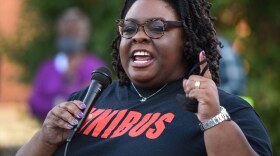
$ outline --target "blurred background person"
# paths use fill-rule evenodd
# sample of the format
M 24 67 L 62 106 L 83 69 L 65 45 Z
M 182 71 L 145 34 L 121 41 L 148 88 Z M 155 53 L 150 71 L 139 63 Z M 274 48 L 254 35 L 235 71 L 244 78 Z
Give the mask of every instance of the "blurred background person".
M 91 24 L 88 17 L 78 8 L 69 8 L 62 13 L 62 15 L 58 18 L 55 29 L 56 28 L 57 37 L 55 42 L 57 47 L 57 53 L 55 57 L 44 61 L 39 68 L 36 75 L 31 96 L 28 102 L 31 113 L 41 121 L 43 121 L 50 109 L 54 106 L 62 101 L 65 101 L 69 94 L 82 88 L 90 83 L 91 72 L 97 68 L 105 65 L 103 60 L 93 54 L 89 54 L 87 48 L 87 44 L 89 37 Z
M 227 92 L 235 95 L 244 96 L 246 93 L 246 76 L 242 60 L 238 53 L 235 51 L 229 41 L 225 38 L 221 36 L 219 36 L 219 40 L 220 40 L 223 46 L 223 48 L 219 48 L 222 57 L 220 60 L 220 66 L 219 71 L 221 83 L 220 84 L 220 88 Z

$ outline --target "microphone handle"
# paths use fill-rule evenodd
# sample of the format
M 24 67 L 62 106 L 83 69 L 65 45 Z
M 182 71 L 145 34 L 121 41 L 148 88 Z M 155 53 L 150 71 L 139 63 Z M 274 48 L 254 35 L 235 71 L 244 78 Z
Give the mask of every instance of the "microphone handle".
M 80 119 L 77 125 L 73 128 L 68 136 L 67 141 L 68 142 L 70 142 L 75 134 L 78 130 L 87 116 L 94 103 L 98 98 L 98 97 L 102 91 L 102 85 L 95 80 L 92 80 L 87 92 L 87 93 L 83 101 L 83 103 L 87 106 L 83 112 L 84 116 L 85 114 L 84 118 Z

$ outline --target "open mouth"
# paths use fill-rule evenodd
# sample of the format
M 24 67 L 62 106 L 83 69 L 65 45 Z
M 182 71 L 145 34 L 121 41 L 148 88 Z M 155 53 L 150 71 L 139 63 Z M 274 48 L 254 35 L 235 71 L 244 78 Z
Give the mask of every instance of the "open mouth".
M 145 64 L 151 61 L 153 58 L 150 53 L 149 53 L 145 51 L 137 51 L 133 53 L 132 59 L 135 64 Z

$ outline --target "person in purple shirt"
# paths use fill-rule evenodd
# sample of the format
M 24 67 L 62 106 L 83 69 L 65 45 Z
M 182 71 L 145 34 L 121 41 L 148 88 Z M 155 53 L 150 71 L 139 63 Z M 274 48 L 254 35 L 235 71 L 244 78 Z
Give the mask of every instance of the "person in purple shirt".
M 58 19 L 56 26 L 57 35 L 56 44 L 58 52 L 55 57 L 47 59 L 41 64 L 35 77 L 33 88 L 29 101 L 28 101 L 30 110 L 32 114 L 41 121 L 43 121 L 49 111 L 57 104 L 66 100 L 71 93 L 80 89 L 86 86 L 90 83 L 91 75 L 92 71 L 101 66 L 105 66 L 104 61 L 93 54 L 89 54 L 86 49 L 86 45 L 89 37 L 90 23 L 88 18 L 82 11 L 77 8 L 69 8 L 63 12 L 63 13 Z

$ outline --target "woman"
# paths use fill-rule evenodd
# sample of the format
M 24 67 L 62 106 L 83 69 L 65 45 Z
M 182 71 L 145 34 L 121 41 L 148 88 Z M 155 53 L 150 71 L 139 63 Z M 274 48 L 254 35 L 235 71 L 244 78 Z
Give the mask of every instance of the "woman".
M 91 26 L 89 18 L 78 8 L 73 7 L 65 10 L 58 19 L 56 25 L 56 37 L 57 53 L 54 57 L 45 59 L 38 69 L 33 86 L 31 95 L 28 101 L 28 105 L 33 116 L 37 118 L 42 123 L 50 110 L 56 105 L 66 100 L 71 92 L 77 91 L 81 88 L 86 86 L 90 81 L 89 76 L 92 70 L 105 65 L 104 61 L 96 55 L 88 51 L 87 46 Z
M 258 155 L 271 155 L 271 146 L 265 128 L 251 106 L 241 99 L 217 89 L 218 82 L 218 61 L 220 56 L 217 49 L 218 42 L 212 23 L 212 18 L 209 14 L 210 4 L 204 1 L 178 0 L 127 0 L 121 13 L 121 18 L 118 23 L 119 34 L 113 43 L 113 66 L 117 73 L 120 80 L 112 83 L 101 95 L 95 104 L 79 132 L 70 143 L 67 150 L 64 144 L 71 128 L 77 124 L 77 120 L 83 117 L 82 112 L 85 106 L 81 101 L 86 93 L 86 89 L 74 94 L 70 97 L 69 102 L 61 103 L 50 111 L 41 129 L 31 140 L 19 150 L 18 155 L 62 155 L 66 152 L 72 155 L 174 155 Z M 176 99 L 177 94 L 184 94 L 189 99 L 196 99 L 198 103 L 197 113 L 184 110 L 179 104 Z M 207 63 L 201 64 L 198 69 L 193 71 L 195 75 L 186 77 L 194 65 L 207 59 Z M 198 76 L 199 72 L 203 73 L 203 69 L 207 69 L 203 76 Z M 209 123 L 214 118 L 219 118 L 218 122 Z

